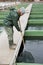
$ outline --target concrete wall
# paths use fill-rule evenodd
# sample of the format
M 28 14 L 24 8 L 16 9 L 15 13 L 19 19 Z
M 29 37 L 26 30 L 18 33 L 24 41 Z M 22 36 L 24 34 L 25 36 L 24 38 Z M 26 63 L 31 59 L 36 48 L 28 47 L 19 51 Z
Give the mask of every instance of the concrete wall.
M 37 1 L 41 1 L 39 0 L 33 0 L 37 2 Z
M 25 1 L 23 2 L 33 1 L 37 2 L 38 1 L 43 1 L 43 0 L 15 0 L 18 1 L 22 1 L 20 2 Z M 12 1 L 16 1 L 14 0 L 0 0 L 0 2 Z
M 43 0 L 17 0 L 20 1 L 43 1 Z
M 0 2 L 12 1 L 15 1 L 13 0 L 0 0 Z

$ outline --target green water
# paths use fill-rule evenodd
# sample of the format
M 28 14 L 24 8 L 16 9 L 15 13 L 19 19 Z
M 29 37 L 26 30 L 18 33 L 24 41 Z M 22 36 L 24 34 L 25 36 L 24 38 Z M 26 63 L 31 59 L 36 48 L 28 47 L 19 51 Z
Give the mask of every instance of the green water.
M 42 65 L 43 61 L 43 40 L 26 40 L 25 43 L 23 51 L 19 57 L 18 57 L 17 61 L 20 63 L 23 63 L 21 62 L 26 63 L 41 63 Z

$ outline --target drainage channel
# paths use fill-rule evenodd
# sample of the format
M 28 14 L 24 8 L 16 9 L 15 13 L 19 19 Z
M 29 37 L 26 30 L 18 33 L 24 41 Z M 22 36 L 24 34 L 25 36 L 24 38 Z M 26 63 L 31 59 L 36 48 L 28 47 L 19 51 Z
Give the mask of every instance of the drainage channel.
M 37 3 L 39 4 L 36 3 L 35 5 L 34 3 L 31 11 L 29 20 L 27 26 L 28 24 L 28 27 L 26 31 L 25 32 L 24 39 L 25 37 L 25 42 L 23 51 L 17 59 L 17 63 L 41 63 L 42 65 L 43 61 L 43 6 L 42 8 L 43 4 L 39 3 L 41 4 Z

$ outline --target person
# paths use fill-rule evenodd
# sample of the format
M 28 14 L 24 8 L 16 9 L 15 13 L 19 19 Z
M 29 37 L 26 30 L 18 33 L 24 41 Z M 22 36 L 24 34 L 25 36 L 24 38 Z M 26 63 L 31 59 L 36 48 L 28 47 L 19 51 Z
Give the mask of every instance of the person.
M 9 42 L 9 46 L 12 46 L 13 44 L 13 27 L 14 25 L 19 32 L 20 30 L 20 29 L 18 25 L 18 21 L 21 15 L 22 16 L 25 12 L 25 8 L 23 7 L 17 10 L 14 8 L 10 8 L 10 11 L 6 18 L 4 19 L 4 23 L 6 31 L 8 35 Z

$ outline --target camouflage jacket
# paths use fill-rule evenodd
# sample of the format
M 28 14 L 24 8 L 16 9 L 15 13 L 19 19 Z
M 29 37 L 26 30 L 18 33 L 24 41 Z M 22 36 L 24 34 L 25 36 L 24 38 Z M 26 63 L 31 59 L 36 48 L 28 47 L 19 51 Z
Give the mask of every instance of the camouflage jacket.
M 13 9 L 14 8 L 10 9 L 10 11 L 6 18 L 5 17 L 4 22 L 5 26 L 12 26 L 12 27 L 14 26 L 18 29 L 16 30 L 20 30 L 18 24 L 19 17 L 20 17 L 16 9 L 15 8 Z

